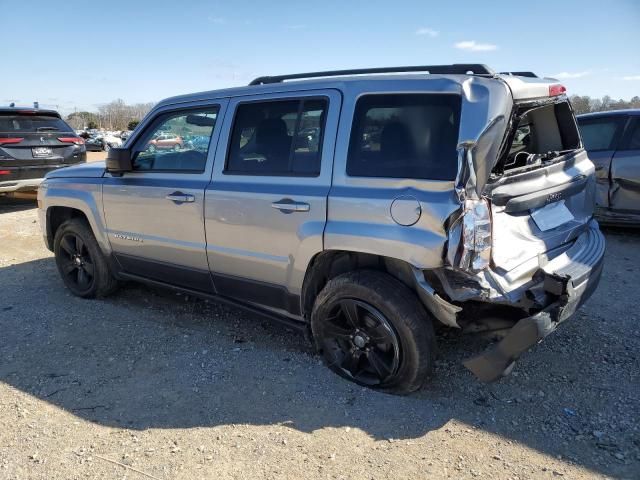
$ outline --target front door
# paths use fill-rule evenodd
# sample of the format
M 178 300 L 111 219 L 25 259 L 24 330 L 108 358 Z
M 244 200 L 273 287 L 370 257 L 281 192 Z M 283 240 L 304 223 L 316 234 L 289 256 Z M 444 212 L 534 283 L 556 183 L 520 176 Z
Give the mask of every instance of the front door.
M 231 99 L 217 152 L 212 181 L 206 190 L 205 213 L 208 258 L 217 292 L 223 295 L 273 308 L 294 314 L 299 313 L 299 296 L 307 265 L 315 254 L 322 251 L 328 192 L 330 188 L 334 147 L 341 101 L 340 94 L 332 89 L 282 94 L 255 95 Z
M 146 126 L 132 143 L 133 171 L 120 176 L 106 176 L 103 189 L 103 205 L 109 240 L 114 254 L 124 272 L 166 283 L 209 292 L 214 291 L 208 269 L 203 215 L 205 189 L 210 180 L 220 124 L 217 120 L 223 116 L 226 101 L 211 104 L 165 108 L 146 122 Z M 184 143 L 168 149 L 154 147 L 156 139 L 162 136 L 188 138 L 192 136 L 204 136 L 210 140 L 193 146 Z

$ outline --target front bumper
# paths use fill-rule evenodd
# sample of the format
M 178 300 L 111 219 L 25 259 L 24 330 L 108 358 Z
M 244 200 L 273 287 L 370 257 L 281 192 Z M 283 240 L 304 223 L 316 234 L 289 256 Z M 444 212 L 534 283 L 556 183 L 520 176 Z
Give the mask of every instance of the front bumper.
M 591 221 L 588 230 L 577 239 L 572 247 L 543 267 L 540 272 L 544 279 L 543 286 L 545 291 L 556 299 L 553 302 L 535 315 L 520 320 L 500 342 L 482 354 L 465 361 L 464 365 L 482 381 L 493 381 L 507 374 L 512 368 L 516 359 L 524 352 L 555 330 L 559 324 L 571 316 L 591 295 L 595 290 L 602 274 L 605 245 L 604 237 L 600 231 L 597 222 Z

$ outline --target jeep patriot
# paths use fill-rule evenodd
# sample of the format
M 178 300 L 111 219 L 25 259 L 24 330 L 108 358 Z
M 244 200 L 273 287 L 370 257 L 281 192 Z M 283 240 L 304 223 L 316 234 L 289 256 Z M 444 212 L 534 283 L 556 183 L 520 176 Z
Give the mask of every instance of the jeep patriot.
M 593 216 L 595 192 L 594 166 L 585 152 L 564 87 L 551 79 L 542 79 L 529 72 L 495 73 L 483 65 L 460 64 L 321 72 L 256 78 L 249 86 L 177 96 L 156 104 L 122 148 L 111 148 L 106 161 L 59 169 L 48 174 L 38 192 L 39 216 L 46 246 L 53 251 L 62 282 L 79 297 L 102 297 L 114 291 L 120 280 L 135 280 L 217 299 L 303 328 L 330 369 L 356 383 L 389 392 L 406 393 L 421 388 L 433 367 L 435 352 L 434 324 L 477 331 L 501 330 L 502 340 L 464 363 L 481 381 L 493 381 L 508 373 L 519 356 L 565 321 L 594 291 L 601 273 L 605 241 Z M 165 149 L 149 147 L 158 135 L 207 140 Z

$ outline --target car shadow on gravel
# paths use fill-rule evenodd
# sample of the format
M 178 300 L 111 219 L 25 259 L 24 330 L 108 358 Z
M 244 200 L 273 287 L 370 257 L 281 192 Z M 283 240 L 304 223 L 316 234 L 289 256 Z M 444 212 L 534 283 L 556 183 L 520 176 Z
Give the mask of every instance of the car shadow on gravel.
M 33 209 L 37 207 L 36 200 L 34 199 L 15 199 L 0 195 L 0 215 L 4 213 L 17 212 L 25 210 Z
M 601 330 L 601 312 L 591 305 L 606 302 L 606 293 L 598 293 L 573 321 L 521 361 L 513 375 L 493 385 L 480 384 L 459 364 L 467 352 L 481 351 L 487 341 L 450 332 L 440 337 L 440 354 L 434 379 L 424 390 L 407 397 L 392 396 L 357 387 L 337 377 L 320 364 L 301 334 L 230 307 L 153 288 L 128 283 L 114 296 L 104 300 L 82 300 L 69 295 L 60 282 L 52 258 L 0 268 L 3 291 L 0 306 L 0 381 L 87 420 L 111 427 L 136 429 L 209 427 L 231 424 L 282 425 L 307 433 L 328 427 L 356 427 L 379 440 L 419 438 L 453 420 L 466 424 L 471 431 L 484 430 L 548 454 L 558 456 L 609 475 L 625 475 L 638 468 L 638 461 L 626 456 L 630 443 L 640 440 L 636 437 L 622 437 L 604 423 L 620 422 L 620 402 L 636 399 L 623 407 L 637 413 L 638 401 L 633 395 L 635 377 L 629 377 L 629 369 L 638 363 L 628 344 L 610 334 L 608 352 L 627 349 L 627 356 L 619 356 L 616 370 L 601 372 L 593 360 L 603 353 L 596 345 L 572 346 L 572 341 L 589 342 L 583 328 Z M 611 460 L 617 451 L 626 457 Z

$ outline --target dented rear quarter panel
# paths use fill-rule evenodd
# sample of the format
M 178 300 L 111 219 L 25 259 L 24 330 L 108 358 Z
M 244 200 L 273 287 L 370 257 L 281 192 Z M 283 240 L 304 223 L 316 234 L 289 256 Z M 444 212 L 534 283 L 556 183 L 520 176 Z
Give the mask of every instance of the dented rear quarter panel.
M 499 81 L 479 77 L 453 78 L 443 76 L 426 79 L 415 79 L 398 82 L 371 82 L 345 85 L 344 100 L 336 144 L 332 187 L 329 194 L 327 222 L 324 237 L 324 249 L 329 250 L 347 250 L 391 257 L 402 260 L 420 269 L 433 269 L 443 265 L 448 237 L 447 228 L 461 210 L 461 199 L 456 187 L 459 182 L 474 190 L 481 191 L 496 161 L 501 141 L 504 136 L 513 103 L 507 85 Z M 462 97 L 460 128 L 457 142 L 473 146 L 473 155 L 458 155 L 458 179 L 448 181 L 361 177 L 350 177 L 345 173 L 351 130 L 356 102 L 363 94 L 456 94 Z M 414 199 L 420 206 L 420 217 L 414 225 L 402 226 L 395 222 L 391 214 L 391 205 L 396 198 Z

